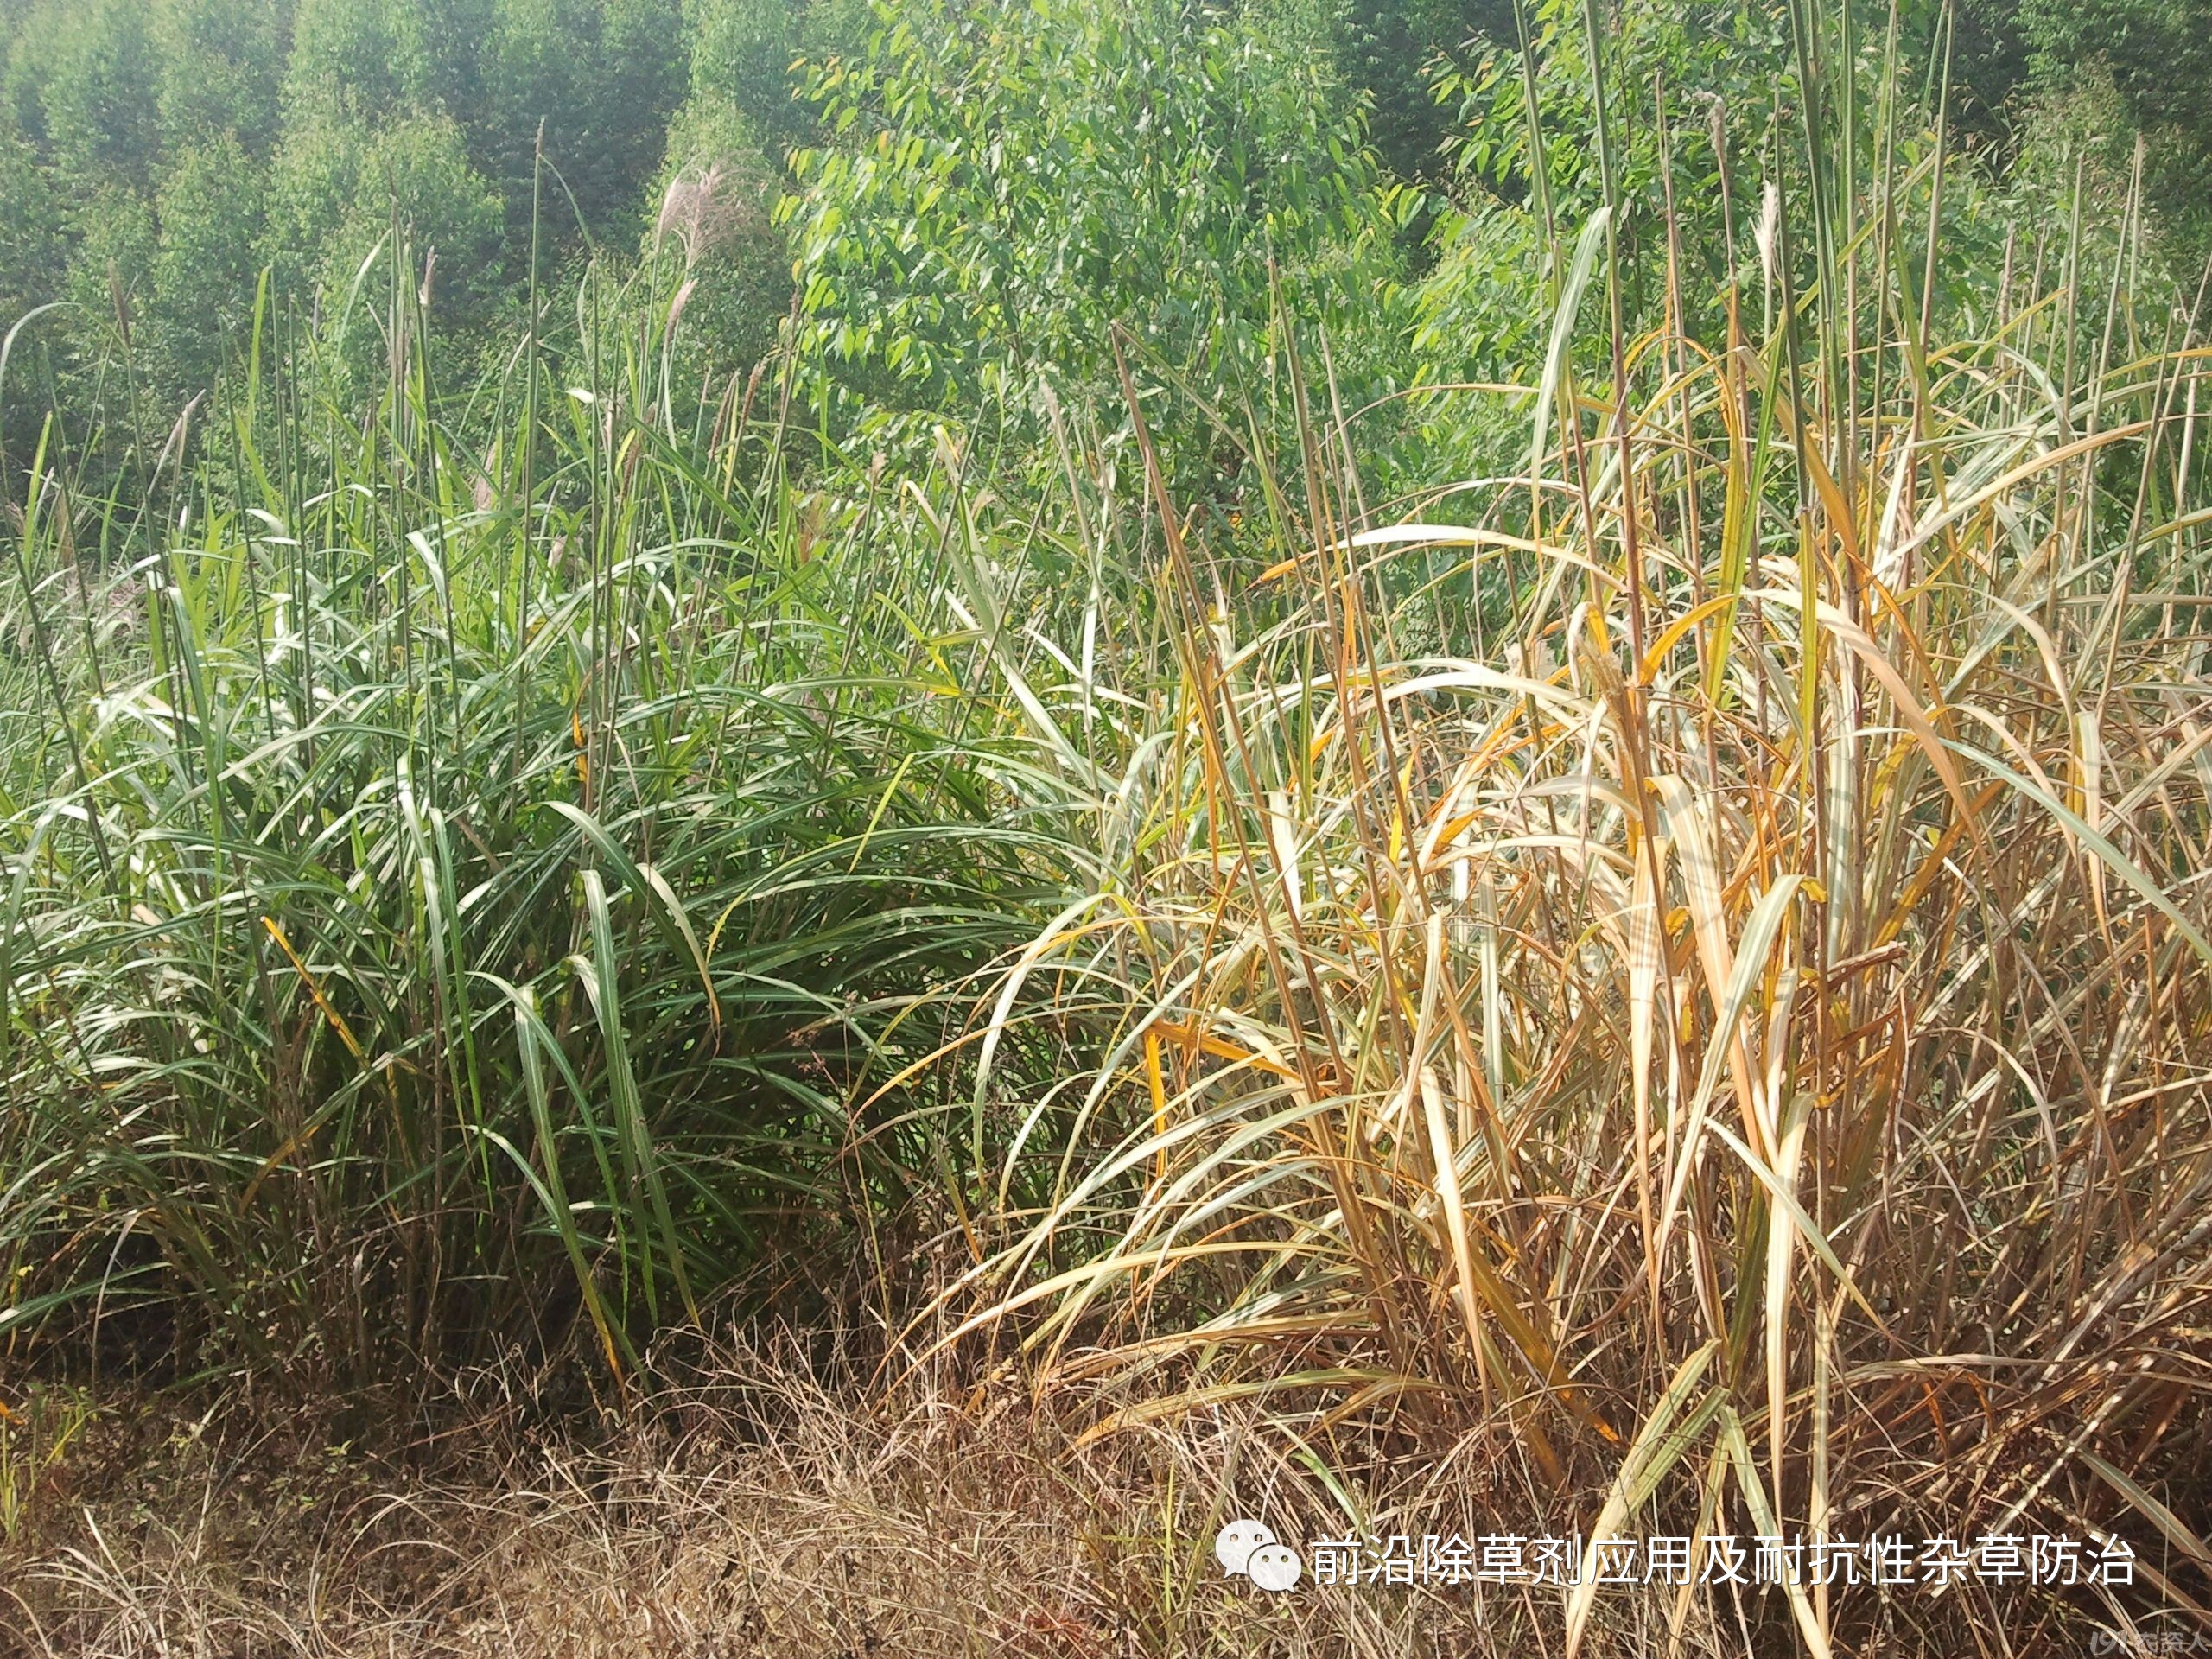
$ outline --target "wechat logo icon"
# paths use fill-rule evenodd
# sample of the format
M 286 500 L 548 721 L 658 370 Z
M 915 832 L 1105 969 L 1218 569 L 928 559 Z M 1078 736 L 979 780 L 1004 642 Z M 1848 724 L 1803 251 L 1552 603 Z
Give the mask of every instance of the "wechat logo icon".
M 1277 1541 L 1272 1530 L 1260 1522 L 1242 1519 L 1231 1521 L 1221 1529 L 1214 1543 L 1217 1558 L 1227 1576 L 1247 1576 L 1256 1588 L 1273 1593 L 1287 1592 L 1296 1586 L 1303 1573 L 1303 1562 L 1297 1551 Z

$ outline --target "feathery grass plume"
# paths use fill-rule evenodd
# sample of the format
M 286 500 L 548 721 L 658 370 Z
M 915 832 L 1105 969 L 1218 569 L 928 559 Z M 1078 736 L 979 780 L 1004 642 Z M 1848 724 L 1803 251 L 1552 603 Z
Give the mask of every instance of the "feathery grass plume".
M 679 170 L 667 185 L 655 223 L 654 245 L 657 252 L 672 235 L 681 244 L 688 270 L 741 230 L 748 217 L 721 160 L 713 160 Z

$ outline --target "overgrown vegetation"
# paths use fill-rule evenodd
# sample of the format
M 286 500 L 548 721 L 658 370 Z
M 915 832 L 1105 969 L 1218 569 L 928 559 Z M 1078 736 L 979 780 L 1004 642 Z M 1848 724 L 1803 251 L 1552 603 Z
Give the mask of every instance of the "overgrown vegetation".
M 2135 1587 L 1564 1600 L 1496 1635 L 1611 1650 L 1950 1651 L 1981 1630 L 2024 1652 L 2204 1618 L 2211 1280 L 2211 702 L 2205 683 L 2202 230 L 2176 190 L 2194 138 L 2133 53 L 2167 16 L 1749 4 L 1394 8 L 1128 3 L 237 4 L 161 7 L 13 6 L 0 169 L 0 468 L 11 489 L 0 625 L 0 1344 L 35 1392 L 0 1415 L 0 1530 L 35 1537 L 30 1493 L 90 1434 L 103 1388 L 434 1402 L 487 1373 L 574 1433 L 583 1401 L 644 1424 L 702 1327 L 761 1316 L 798 1321 L 852 1397 L 993 1418 L 1009 1388 L 1096 1472 L 1128 1437 L 1171 1450 L 1086 1487 L 1099 1513 L 1156 1510 L 1163 1561 L 1236 1505 L 1358 1532 L 1574 1516 L 1581 1530 L 2121 1534 L 2143 1557 Z M 1144 1649 L 1211 1651 L 1171 1567 L 1156 1618 L 1109 1595 L 1006 1640 Z M 1325 1636 L 1348 1654 L 1465 1632 L 1413 1605 Z M 131 1651 L 169 1628 L 46 1607 L 86 1643 Z M 49 1580 L 118 1604 L 115 1560 Z

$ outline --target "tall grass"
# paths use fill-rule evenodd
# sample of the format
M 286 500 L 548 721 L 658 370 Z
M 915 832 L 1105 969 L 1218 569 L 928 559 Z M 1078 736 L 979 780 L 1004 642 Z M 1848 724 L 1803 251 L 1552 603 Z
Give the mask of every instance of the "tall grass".
M 1099 1057 L 1026 1098 L 1052 1177 L 1026 1207 L 1007 1169 L 1014 1234 L 946 1299 L 959 1337 L 1015 1334 L 1046 1384 L 1104 1389 L 1101 1434 L 1255 1396 L 1322 1465 L 1376 1457 L 1372 1429 L 1441 1447 L 1476 1516 L 1579 1516 L 1581 1535 L 1713 1529 L 1838 1536 L 2121 1530 L 2169 1605 L 2196 1607 L 2206 1548 L 2208 1309 L 2212 1309 L 2212 688 L 2203 675 L 2207 497 L 2197 458 L 2201 318 L 2132 274 L 2123 239 L 2103 292 L 2032 291 L 2011 270 L 1980 315 L 1927 304 L 1942 171 L 1867 185 L 1813 168 L 1816 226 L 1775 196 L 1757 233 L 1767 294 L 1724 290 L 1717 338 L 1700 338 L 1678 289 L 1662 325 L 1629 335 L 1616 302 L 1595 385 L 1576 373 L 1577 312 L 1619 286 L 1603 212 L 1564 247 L 1551 354 L 1515 398 L 1531 436 L 1524 470 L 1452 490 L 1454 523 L 1379 523 L 1359 501 L 1357 431 L 1286 362 L 1308 412 L 1303 476 L 1269 480 L 1271 568 L 1225 569 L 1150 473 L 1178 669 L 1104 791 L 1130 807 L 1112 880 L 1073 900 L 976 1001 L 977 1103 L 1022 1088 L 995 1059 L 1022 1032 L 1076 1035 Z M 1793 1589 L 1773 1639 L 1821 1654 L 1878 1638 L 1871 1620 L 1923 1616 Z M 2071 280 L 2090 268 L 2079 220 L 2042 251 Z M 1923 1616 L 2016 1630 L 2018 1610 L 1952 1602 Z M 1567 1602 L 1567 1651 L 1586 1639 L 1598 1592 Z M 1398 648 L 1432 611 L 1441 653 Z
M 776 383 L 683 411 L 663 385 L 671 294 L 580 296 L 588 325 L 557 359 L 533 334 L 474 410 L 433 390 L 423 295 L 398 284 L 349 321 L 381 332 L 387 373 L 357 409 L 331 402 L 315 342 L 264 305 L 251 378 L 220 417 L 179 431 L 146 496 L 148 553 L 125 573 L 102 568 L 79 539 L 99 518 L 41 456 L 13 547 L 10 632 L 38 674 L 10 721 L 0 1058 L 11 1106 L 0 1129 L 0 1267 L 10 1338 L 51 1318 L 137 1365 L 255 1356 L 337 1381 L 588 1333 L 617 1376 L 636 1364 L 636 1340 L 763 1262 L 804 1276 L 804 1240 L 843 1250 L 861 1206 L 890 1207 L 928 1158 L 896 1137 L 862 1142 L 844 1114 L 855 1085 L 903 1040 L 883 1031 L 904 1001 L 1002 949 L 1027 902 L 1023 826 L 990 822 L 995 724 L 954 694 L 969 646 L 930 598 L 931 547 L 892 497 L 839 500 L 791 485 Z

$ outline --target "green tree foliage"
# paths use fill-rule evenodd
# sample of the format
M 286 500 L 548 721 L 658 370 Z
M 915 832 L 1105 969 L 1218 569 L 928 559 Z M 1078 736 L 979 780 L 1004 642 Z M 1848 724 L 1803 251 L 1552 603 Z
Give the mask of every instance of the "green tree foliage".
M 326 92 L 324 98 L 313 100 L 294 94 L 282 141 L 272 160 L 267 200 L 264 256 L 289 286 L 311 289 L 325 271 L 322 252 L 345 218 L 358 186 L 364 139 L 360 130 L 338 98 Z
M 548 155 L 556 165 L 587 229 L 601 238 L 613 234 L 632 213 L 660 158 L 667 121 L 683 95 L 685 67 L 678 0 L 492 0 L 490 26 L 481 55 L 481 103 L 467 119 L 486 174 L 505 200 L 510 230 L 527 235 L 537 134 L 542 121 Z
M 1950 15 L 1955 32 L 1950 43 L 1953 133 L 1965 143 L 1999 152 L 2012 136 L 2015 97 L 2030 73 L 2029 48 L 2022 33 L 2019 0 L 1956 0 Z M 1931 57 L 1939 48 L 1932 23 L 1919 56 Z
M 142 374 L 143 315 L 152 294 L 152 271 L 158 237 L 148 200 L 118 181 L 97 186 L 79 202 L 59 297 L 69 302 L 68 327 L 57 370 L 68 435 L 115 459 L 144 443 L 161 411 L 149 409 Z
M 157 103 L 164 145 L 175 151 L 228 130 L 254 156 L 264 156 L 277 138 L 291 8 L 289 0 L 164 0 L 149 21 L 156 51 Z
M 132 0 L 49 0 L 25 20 L 12 45 L 10 79 L 20 117 L 25 115 L 57 175 L 73 191 L 86 191 L 113 180 L 143 189 L 150 186 L 159 146 L 156 56 L 144 7 Z
M 685 20 L 690 40 L 689 95 L 669 123 L 661 164 L 647 203 L 650 222 L 643 239 L 652 302 L 677 319 L 670 333 L 677 377 L 693 391 L 711 394 L 717 383 L 764 362 L 791 308 L 793 288 L 790 240 L 774 218 L 786 157 L 793 148 L 817 137 L 815 107 L 803 97 L 802 66 L 810 56 L 829 58 L 865 37 L 863 0 L 689 0 Z
M 1433 95 L 1433 82 L 1439 72 L 1497 46 L 1511 44 L 1516 34 L 1510 0 L 1276 0 L 1271 9 L 1290 27 L 1313 29 L 1327 40 L 1344 80 L 1365 99 L 1370 140 L 1386 167 L 1400 178 L 1429 180 L 1441 173 L 1440 149 L 1451 130 L 1450 111 Z
M 798 7 L 784 0 L 691 0 L 690 26 L 691 33 L 690 75 L 694 99 L 724 99 L 752 123 L 762 144 L 779 154 L 810 133 L 810 111 L 798 96 L 799 84 L 791 67 L 806 52 L 805 19 Z
M 639 254 L 677 366 L 699 387 L 758 364 L 779 337 L 798 270 L 804 324 L 794 345 L 832 397 L 883 416 L 1028 409 L 1037 384 L 1119 410 L 1110 346 L 1117 326 L 1142 343 L 1138 355 L 1237 416 L 1282 303 L 1361 396 L 1402 385 L 1411 346 L 1442 377 L 1520 374 L 1542 349 L 1529 283 L 1556 291 L 1561 251 L 1601 200 L 1583 1 L 1283 0 L 0 0 L 0 303 L 76 302 L 39 327 L 81 432 L 113 418 L 128 388 L 150 425 L 221 373 L 263 264 L 327 321 L 353 287 L 385 293 L 391 273 L 362 267 L 380 244 L 437 251 L 435 324 L 456 349 L 512 303 L 524 278 L 540 123 L 546 143 L 541 275 Z M 2145 135 L 2154 248 L 2193 257 L 2212 219 L 2200 188 L 2212 135 L 2193 88 L 2212 71 L 2200 0 L 1907 0 L 1899 8 L 1802 6 L 1853 66 L 1857 134 L 1871 144 L 1885 97 L 1915 103 L 1899 162 L 1923 154 L 1947 42 L 1955 69 L 1950 120 L 2038 202 L 2063 200 L 2079 161 L 2088 189 L 2125 190 L 2135 133 Z M 1612 106 L 1666 114 L 1611 124 L 1631 305 L 1646 316 L 1661 293 L 1670 202 L 1686 291 L 1708 304 L 1746 261 L 1762 187 L 1798 108 L 1798 59 L 1785 0 L 1604 0 Z M 1730 243 L 1712 133 L 1714 111 L 1735 162 Z M 1881 35 L 1894 14 L 1910 70 L 1885 81 Z M 660 215 L 672 192 L 699 226 L 673 240 Z
M 818 352 L 883 405 L 964 410 L 1008 394 L 1017 404 L 1037 382 L 1111 397 L 1113 331 L 1124 327 L 1148 356 L 1234 409 L 1245 346 L 1270 337 L 1275 283 L 1315 317 L 1355 293 L 1370 313 L 1391 283 L 1390 229 L 1378 174 L 1319 52 L 1297 48 L 1248 16 L 1191 10 L 1169 0 L 1045 0 L 1016 9 L 961 0 L 882 0 L 865 55 L 817 64 L 809 84 L 833 143 L 796 158 L 805 191 L 793 212 L 809 352 Z
M 262 209 L 262 179 L 236 135 L 222 131 L 187 148 L 162 184 L 155 206 L 157 227 L 147 329 L 161 380 L 171 396 L 184 396 L 213 384 L 227 351 L 250 321 L 259 266 L 257 240 Z
M 2047 77 L 2062 77 L 2083 63 L 2101 63 L 2145 128 L 2161 129 L 2203 149 L 2212 149 L 2212 110 L 2207 107 L 2203 89 L 2212 76 L 2212 16 L 2196 0 L 2020 0 L 2021 27 L 2033 53 L 2036 70 Z
M 439 315 L 463 327 L 484 319 L 501 292 L 502 209 L 497 194 L 469 164 L 459 126 L 443 114 L 406 115 L 378 131 L 365 132 L 338 106 L 296 113 L 274 168 L 264 251 L 280 272 L 317 296 L 327 311 L 356 289 L 379 297 L 387 287 L 396 243 L 405 243 L 417 257 L 436 251 Z
M 285 98 L 294 106 L 321 113 L 335 98 L 358 114 L 381 118 L 410 110 L 422 112 L 442 103 L 449 76 L 440 72 L 438 20 L 425 0 L 298 0 L 285 79 Z
M 63 246 L 61 219 L 48 179 L 30 143 L 0 119 L 0 336 L 32 308 L 56 298 L 54 287 Z M 51 330 L 32 334 L 8 368 L 6 384 L 0 384 L 0 441 L 11 468 L 22 464 L 35 439 L 40 400 L 35 391 L 37 348 Z M 8 486 L 7 469 L 0 467 L 0 487 Z
M 113 418 L 122 387 L 147 420 L 210 383 L 252 283 L 261 183 L 255 152 L 275 140 L 289 4 L 281 0 L 162 0 L 151 6 L 97 0 L 92 5 L 45 3 L 29 9 L 10 41 L 8 104 L 38 165 L 40 204 L 20 233 L 39 245 L 37 276 L 3 290 L 18 312 L 33 298 L 69 297 L 74 305 L 46 330 L 64 345 L 64 381 L 73 389 L 80 432 Z
M 34 147 L 18 134 L 0 124 L 0 315 L 10 321 L 30 306 L 52 297 L 50 287 L 61 243 L 61 219 L 48 175 L 39 168 Z
M 1459 203 L 1437 226 L 1438 263 L 1421 285 L 1419 351 L 1439 378 L 1518 379 L 1543 355 L 1548 316 L 1526 304 L 1526 296 L 1559 280 L 1554 255 L 1562 235 L 1570 241 L 1606 201 L 1594 131 L 1598 92 L 1590 73 L 1583 0 L 1533 0 L 1510 40 L 1439 77 L 1439 95 L 1455 117 L 1449 144 Z M 1783 87 L 1773 82 L 1773 67 L 1790 61 L 1785 15 L 1779 3 L 1716 4 L 1687 9 L 1651 0 L 1629 0 L 1618 15 L 1618 84 L 1673 86 L 1671 143 L 1646 121 L 1631 132 L 1615 123 L 1615 185 L 1624 209 L 1618 232 L 1630 254 L 1664 221 L 1669 200 L 1695 225 L 1683 240 L 1700 253 L 1728 246 L 1720 227 L 1719 161 L 1709 135 L 1711 111 L 1720 109 L 1731 145 L 1758 155 Z M 1741 168 L 1735 206 L 1745 226 L 1757 211 L 1758 162 Z
M 2153 207 L 2175 222 L 2192 262 L 2212 249 L 2212 199 L 2205 189 L 2206 168 L 2212 166 L 2212 107 L 2204 92 L 2212 82 L 2212 8 L 2196 0 L 2019 0 L 2019 23 L 2035 82 L 2049 94 L 2085 93 L 2094 101 L 2100 89 L 2108 86 L 2125 114 L 2122 141 L 2139 132 L 2146 143 L 2146 187 Z

